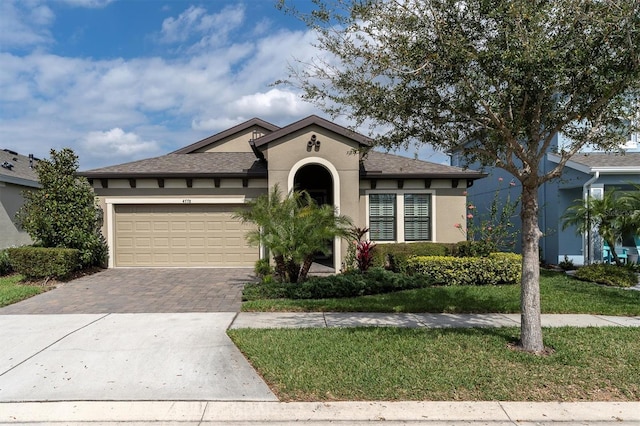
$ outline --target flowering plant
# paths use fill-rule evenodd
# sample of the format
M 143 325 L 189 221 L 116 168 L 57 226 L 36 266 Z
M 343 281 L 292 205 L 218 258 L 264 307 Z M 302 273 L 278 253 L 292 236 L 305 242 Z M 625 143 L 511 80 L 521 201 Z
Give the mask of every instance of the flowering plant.
M 501 200 L 500 195 L 503 188 L 497 188 L 487 212 L 482 214 L 473 203 L 468 203 L 466 217 L 467 223 L 466 232 L 461 223 L 453 225 L 464 234 L 469 242 L 461 255 L 476 256 L 485 256 L 492 252 L 513 250 L 518 232 L 513 223 L 513 219 L 517 213 L 517 208 L 520 202 L 520 197 L 512 201 L 510 189 L 516 185 L 513 179 L 506 190 L 508 191 L 505 201 Z M 503 178 L 498 178 L 499 182 L 503 182 Z

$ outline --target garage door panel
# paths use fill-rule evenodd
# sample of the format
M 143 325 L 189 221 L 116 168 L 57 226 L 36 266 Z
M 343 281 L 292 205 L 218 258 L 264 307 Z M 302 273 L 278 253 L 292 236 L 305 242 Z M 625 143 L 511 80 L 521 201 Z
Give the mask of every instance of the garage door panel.
M 258 258 L 258 248 L 248 246 L 245 237 L 246 232 L 251 229 L 249 225 L 240 223 L 232 214 L 239 207 L 227 205 L 115 205 L 115 266 L 252 266 Z

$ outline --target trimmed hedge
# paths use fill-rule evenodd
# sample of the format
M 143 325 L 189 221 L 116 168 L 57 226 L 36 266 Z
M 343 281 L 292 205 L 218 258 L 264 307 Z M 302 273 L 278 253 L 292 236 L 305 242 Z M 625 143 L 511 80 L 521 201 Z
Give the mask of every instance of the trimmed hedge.
M 0 276 L 8 275 L 9 274 L 13 272 L 9 259 L 8 249 L 2 249 L 4 250 L 0 250 Z
M 610 264 L 599 263 L 581 267 L 576 270 L 574 275 L 578 280 L 593 282 L 609 286 L 624 287 L 631 287 L 638 284 L 638 276 L 632 269 L 625 267 L 620 267 Z
M 12 248 L 8 249 L 10 262 L 13 269 L 24 276 L 29 279 L 50 278 L 64 279 L 68 277 L 71 273 L 79 268 L 81 263 L 80 258 L 80 251 L 76 249 L 34 247 L 26 246 L 24 247 Z
M 414 243 L 401 243 L 377 244 L 373 250 L 373 265 L 377 267 L 382 267 L 398 273 L 405 273 L 407 269 L 407 261 L 410 257 L 417 256 L 444 256 L 453 255 L 456 250 L 456 244 L 439 243 L 429 242 L 416 242 Z
M 515 284 L 520 282 L 521 276 L 522 260 L 521 255 L 510 253 L 493 253 L 486 257 L 463 257 L 441 256 L 416 256 L 407 260 L 408 273 L 426 275 L 436 283 L 444 285 L 484 285 Z
M 342 298 L 385 293 L 403 290 L 426 287 L 432 284 L 432 280 L 426 276 L 408 276 L 387 271 L 381 268 L 372 268 L 365 272 L 351 271 L 341 274 L 322 277 L 313 277 L 302 283 L 286 283 L 274 282 L 252 283 L 246 284 L 243 291 L 243 300 L 275 299 L 279 298 L 300 299 Z

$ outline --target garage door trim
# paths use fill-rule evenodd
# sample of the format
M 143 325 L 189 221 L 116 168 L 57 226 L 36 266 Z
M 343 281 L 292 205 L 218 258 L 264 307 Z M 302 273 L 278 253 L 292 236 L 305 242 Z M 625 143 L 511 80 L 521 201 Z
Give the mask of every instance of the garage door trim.
M 151 205 L 149 204 L 162 204 L 166 205 L 173 204 L 185 205 L 190 204 L 208 204 L 212 205 L 219 204 L 232 204 L 241 205 L 246 203 L 246 196 L 228 197 L 185 197 L 178 198 L 176 197 L 166 198 L 125 198 L 121 197 L 117 198 L 105 198 L 106 209 L 107 241 L 110 255 L 108 262 L 108 268 L 114 268 L 115 266 L 115 209 L 115 205 L 124 204 Z M 263 252 L 260 247 L 259 253 Z

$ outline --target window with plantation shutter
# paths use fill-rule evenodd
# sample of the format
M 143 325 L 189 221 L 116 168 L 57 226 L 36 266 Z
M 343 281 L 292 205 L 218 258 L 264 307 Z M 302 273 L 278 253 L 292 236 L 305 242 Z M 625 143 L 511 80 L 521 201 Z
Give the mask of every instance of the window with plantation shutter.
M 431 216 L 430 212 L 431 206 L 431 194 L 404 194 L 404 237 L 405 241 L 427 241 L 431 240 Z
M 370 240 L 375 241 L 395 241 L 396 227 L 396 194 L 369 194 L 369 226 Z

